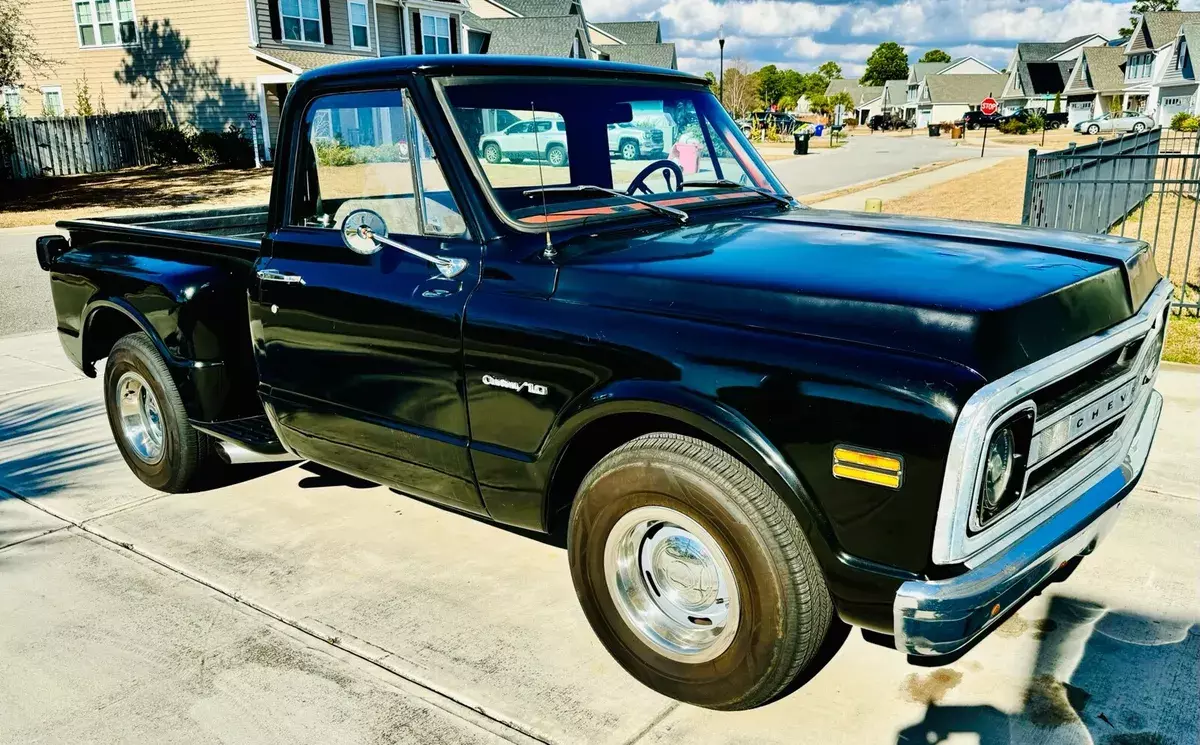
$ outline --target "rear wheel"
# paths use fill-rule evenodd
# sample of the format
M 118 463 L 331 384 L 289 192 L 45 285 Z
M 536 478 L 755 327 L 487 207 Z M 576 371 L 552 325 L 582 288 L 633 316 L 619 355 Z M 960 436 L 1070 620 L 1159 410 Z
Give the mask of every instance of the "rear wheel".
M 830 629 L 833 607 L 822 573 L 794 515 L 762 479 L 737 459 L 708 443 L 678 434 L 658 433 L 637 438 L 603 458 L 584 479 L 572 509 L 568 539 L 571 570 L 578 597 L 592 627 L 611 654 L 631 674 L 656 691 L 692 704 L 719 709 L 743 709 L 761 705 L 779 694 L 812 661 Z
M 560 145 L 552 145 L 547 148 L 546 154 L 546 158 L 550 165 L 556 167 L 560 167 L 565 165 L 567 160 L 566 149 Z
M 161 491 L 177 492 L 186 490 L 211 456 L 211 439 L 191 427 L 181 398 L 165 362 L 147 335 L 140 332 L 122 337 L 112 347 L 104 373 L 104 394 L 109 423 L 119 449 L 128 466 L 143 483 Z
M 502 157 L 502 153 L 500 147 L 495 143 L 487 143 L 484 147 L 483 155 L 486 161 L 491 164 L 496 164 L 500 162 Z

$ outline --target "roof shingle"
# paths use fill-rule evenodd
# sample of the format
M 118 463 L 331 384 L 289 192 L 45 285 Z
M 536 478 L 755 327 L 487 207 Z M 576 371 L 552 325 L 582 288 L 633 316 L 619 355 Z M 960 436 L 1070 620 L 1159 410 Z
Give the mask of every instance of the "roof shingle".
M 662 37 L 659 22 L 655 21 L 637 21 L 633 22 L 616 22 L 598 23 L 592 24 L 603 32 L 610 35 L 627 44 L 655 44 L 662 43 Z
M 975 104 L 990 96 L 998 95 L 1003 88 L 1007 75 L 1003 74 L 967 74 L 961 75 L 950 74 L 946 75 L 931 75 L 926 78 L 928 101 L 933 104 Z
M 635 44 L 595 45 L 596 49 L 608 55 L 609 61 L 638 64 L 669 69 L 677 69 L 677 59 L 675 45 L 670 42 L 660 44 Z
M 574 39 L 580 27 L 578 16 L 561 16 L 540 18 L 493 18 L 484 20 L 491 35 L 488 50 L 488 55 L 505 55 L 567 57 L 571 54 Z

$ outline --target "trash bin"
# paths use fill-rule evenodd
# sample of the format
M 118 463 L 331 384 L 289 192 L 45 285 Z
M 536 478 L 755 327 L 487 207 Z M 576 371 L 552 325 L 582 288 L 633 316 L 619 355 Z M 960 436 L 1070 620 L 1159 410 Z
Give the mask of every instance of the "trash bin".
M 816 124 L 815 127 L 814 136 L 821 137 L 823 133 L 825 126 L 824 124 Z
M 939 137 L 941 133 L 939 125 L 935 124 L 929 124 L 928 127 L 928 135 L 931 137 Z
M 953 125 L 951 129 L 951 139 L 962 139 L 964 134 L 964 130 L 962 125 Z
M 795 141 L 794 152 L 795 155 L 807 155 L 809 150 L 809 145 L 810 133 L 806 131 L 802 132 L 798 131 L 794 133 L 794 143 Z
M 685 174 L 696 174 L 699 170 L 699 165 L 700 157 L 698 144 L 679 142 L 673 146 L 669 159 L 679 164 Z

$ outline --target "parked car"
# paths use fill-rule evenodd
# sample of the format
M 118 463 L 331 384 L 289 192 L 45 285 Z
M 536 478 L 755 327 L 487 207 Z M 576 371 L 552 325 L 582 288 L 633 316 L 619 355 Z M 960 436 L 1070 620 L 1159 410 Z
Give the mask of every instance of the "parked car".
M 500 131 L 483 135 L 480 139 L 479 149 L 488 163 L 496 164 L 506 157 L 511 163 L 518 164 L 526 160 L 543 160 L 556 167 L 566 166 L 568 159 L 568 141 L 565 122 L 559 118 L 521 120 Z M 610 153 L 626 160 L 651 159 L 664 157 L 664 138 L 661 130 L 638 128 L 627 124 L 609 123 L 607 135 Z
M 968 130 L 974 130 L 981 127 L 997 127 L 1002 120 L 1002 116 L 998 114 L 987 115 L 978 110 L 972 110 L 964 113 L 961 122 Z
M 1045 128 L 1053 130 L 1067 125 L 1069 115 L 1065 112 L 1054 113 L 1048 112 L 1043 108 L 1020 108 L 1010 114 L 1000 116 L 997 124 L 1013 121 L 1027 122 L 1032 116 L 1040 116 L 1045 124 Z
M 873 131 L 888 131 L 902 129 L 907 127 L 907 123 L 902 116 L 892 113 L 890 114 L 880 114 L 872 116 L 868 122 L 868 127 Z
M 1152 118 L 1142 113 L 1131 111 L 1109 112 L 1078 123 L 1073 128 L 1075 132 L 1095 135 L 1105 132 L 1128 132 L 1139 133 L 1154 127 L 1155 123 Z
M 322 67 L 299 76 L 285 103 L 269 207 L 59 221 L 70 237 L 40 237 L 36 255 L 49 277 L 61 343 L 69 359 L 91 377 L 103 361 L 103 397 L 117 449 L 138 479 L 164 492 L 192 489 L 216 461 L 311 460 L 496 523 L 564 535 L 572 580 L 587 620 L 616 661 L 652 690 L 705 707 L 739 710 L 768 702 L 815 665 L 836 617 L 881 634 L 908 656 L 946 656 L 980 637 L 1097 547 L 1142 472 L 1163 404 L 1154 389 L 1171 293 L 1143 241 L 997 225 L 804 209 L 793 201 L 699 76 L 598 61 L 459 55 L 382 57 Z M 557 113 L 573 154 L 569 171 L 524 170 L 493 184 L 477 136 L 498 112 L 530 109 Z M 660 107 L 709 143 L 693 166 L 658 159 L 631 177 L 612 167 L 606 124 L 630 122 L 634 105 Z M 342 166 L 321 160 L 311 144 L 318 131 L 366 122 L 383 145 L 394 131 L 421 143 L 405 161 Z

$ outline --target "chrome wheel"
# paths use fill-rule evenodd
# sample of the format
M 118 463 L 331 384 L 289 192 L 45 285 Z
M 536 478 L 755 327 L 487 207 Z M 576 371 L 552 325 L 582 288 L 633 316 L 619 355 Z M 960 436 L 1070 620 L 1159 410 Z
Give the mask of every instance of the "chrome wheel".
M 628 160 L 633 160 L 637 158 L 638 154 L 638 149 L 637 145 L 631 142 L 627 142 L 622 145 L 621 152 L 623 159 Z
M 547 152 L 547 159 L 552 166 L 557 167 L 564 165 L 566 158 L 566 154 L 564 150 L 555 146 Z
M 131 452 L 140 460 L 150 465 L 156 464 L 162 460 L 164 453 L 164 430 L 160 408 L 152 389 L 141 375 L 131 371 L 122 375 L 117 384 L 116 391 L 118 406 L 118 417 L 122 436 Z
M 708 531 L 691 518 L 675 510 L 656 506 L 638 507 L 624 515 L 613 527 L 606 540 L 604 555 L 605 576 L 610 595 L 623 620 L 642 639 L 663 656 L 685 663 L 702 663 L 716 658 L 729 647 L 737 630 L 739 618 L 738 590 L 732 569 L 719 545 Z

